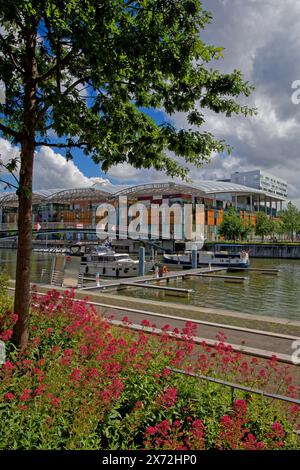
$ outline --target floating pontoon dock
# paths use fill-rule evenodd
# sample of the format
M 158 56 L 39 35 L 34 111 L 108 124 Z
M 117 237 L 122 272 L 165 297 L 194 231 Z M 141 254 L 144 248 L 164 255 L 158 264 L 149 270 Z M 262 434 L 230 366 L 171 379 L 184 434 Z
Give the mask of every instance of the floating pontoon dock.
M 207 274 L 212 275 L 212 273 L 217 272 L 224 271 L 224 268 L 216 268 L 212 269 L 208 268 L 194 269 L 170 272 L 161 277 L 157 277 L 152 275 L 139 276 L 135 278 L 126 278 L 115 281 L 101 280 L 101 284 L 98 286 L 90 286 L 80 288 L 87 291 L 95 290 L 100 291 L 113 289 L 120 290 L 134 287 L 147 288 L 159 290 L 173 296 L 189 296 L 193 291 L 192 289 L 188 289 L 173 287 L 162 286 L 158 284 L 171 282 L 169 280 L 183 279 L 190 276 L 204 275 Z M 235 276 L 222 276 L 225 278 L 234 278 Z M 236 276 L 237 280 L 238 280 L 238 276 Z M 90 280 L 94 282 L 94 279 Z

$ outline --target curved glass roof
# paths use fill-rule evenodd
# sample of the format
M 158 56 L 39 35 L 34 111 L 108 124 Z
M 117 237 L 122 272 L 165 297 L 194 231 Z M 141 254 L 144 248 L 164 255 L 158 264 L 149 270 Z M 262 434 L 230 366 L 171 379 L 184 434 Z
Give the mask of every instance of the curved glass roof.
M 0 207 L 18 207 L 18 197 L 16 193 L 14 192 L 9 192 L 7 193 L 0 193 Z M 45 191 L 38 192 L 40 191 L 38 191 L 33 193 L 33 204 L 38 204 L 43 202 L 48 197 L 45 195 Z
M 269 197 L 274 201 L 283 201 L 286 199 L 279 196 L 272 195 L 263 191 L 229 182 L 200 180 L 191 183 L 179 182 L 166 182 L 142 184 L 133 186 L 117 186 L 110 183 L 96 184 L 90 187 L 69 189 L 58 189 L 38 190 L 33 192 L 33 203 L 37 204 L 50 202 L 55 203 L 70 203 L 84 200 L 92 202 L 97 202 L 105 199 L 123 196 L 136 197 L 158 195 L 165 195 L 178 193 L 189 194 L 202 197 L 210 197 L 219 195 L 222 200 L 222 195 L 229 194 L 238 196 L 247 195 L 260 195 Z M 0 207 L 18 207 L 18 199 L 16 193 L 7 192 L 5 193 L 0 193 Z
M 244 193 L 263 194 L 263 192 L 259 190 L 241 185 L 229 182 L 228 182 L 202 180 L 194 183 L 197 187 L 201 187 L 205 192 L 206 194 L 229 193 Z
M 121 190 L 114 194 L 114 196 L 127 195 L 141 196 L 147 194 L 163 194 L 178 192 L 176 191 L 191 193 L 195 195 L 209 196 L 209 195 L 229 193 L 238 195 L 249 194 L 254 194 L 261 195 L 265 194 L 264 192 L 256 189 L 229 182 L 209 181 L 202 180 L 197 182 L 187 183 L 166 182 L 158 183 L 152 183 L 134 186 Z
M 97 201 L 104 198 L 110 197 L 112 193 L 104 187 L 100 189 L 96 189 L 95 187 L 89 187 L 87 188 L 78 188 L 72 189 L 58 190 L 46 198 L 48 202 L 54 202 L 58 203 L 78 201 L 80 200 Z

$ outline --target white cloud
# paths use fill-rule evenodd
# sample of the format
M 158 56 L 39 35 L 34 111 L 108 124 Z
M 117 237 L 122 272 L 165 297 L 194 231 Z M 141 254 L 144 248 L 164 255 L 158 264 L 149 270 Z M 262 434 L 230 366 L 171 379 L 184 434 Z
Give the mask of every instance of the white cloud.
M 88 187 L 95 183 L 108 181 L 99 177 L 89 178 L 84 175 L 74 163 L 73 161 L 68 161 L 60 154 L 47 147 L 41 147 L 41 149 L 36 153 L 34 163 L 34 170 L 33 185 L 34 189 L 48 189 L 73 188 Z M 19 155 L 19 151 L 18 147 L 14 146 L 7 140 L 0 138 L 0 153 L 2 161 L 6 163 L 13 158 L 15 158 Z M 8 177 L 5 175 L 2 170 L 2 176 Z
M 68 161 L 61 155 L 48 147 L 42 147 L 37 153 L 35 157 L 34 178 L 33 186 L 37 189 L 60 188 L 64 188 L 85 187 L 91 185 L 90 179 L 85 176 L 74 163 L 73 161 Z
M 300 106 L 293 105 L 291 101 L 291 85 L 293 81 L 300 78 L 300 64 L 299 60 L 300 40 L 299 33 L 300 19 L 300 2 L 275 0 L 212 0 L 204 2 L 207 9 L 212 11 L 214 20 L 203 35 L 207 42 L 225 47 L 224 59 L 213 64 L 225 73 L 237 68 L 242 70 L 246 80 L 255 85 L 255 91 L 247 101 L 248 104 L 258 109 L 258 116 L 252 117 L 235 116 L 229 118 L 206 111 L 206 124 L 204 128 L 214 133 L 217 138 L 223 139 L 233 147 L 233 154 L 227 157 L 215 156 L 210 165 L 205 165 L 203 169 L 192 172 L 194 177 L 202 178 L 229 177 L 233 171 L 261 168 L 287 180 L 289 184 L 289 194 L 295 203 L 300 200 L 300 187 L 299 182 L 300 160 L 299 144 L 300 138 Z M 172 115 L 172 120 L 177 127 L 190 127 L 183 112 Z
M 133 184 L 139 184 L 146 183 L 152 181 L 164 181 L 170 179 L 165 172 L 159 172 L 153 169 L 137 169 L 127 163 L 123 163 L 112 167 L 108 170 L 107 175 L 108 177 L 117 183 Z

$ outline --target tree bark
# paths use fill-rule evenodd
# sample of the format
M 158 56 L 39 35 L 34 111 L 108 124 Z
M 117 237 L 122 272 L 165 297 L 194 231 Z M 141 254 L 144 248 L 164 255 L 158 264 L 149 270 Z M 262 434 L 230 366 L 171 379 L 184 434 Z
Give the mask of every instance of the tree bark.
M 15 290 L 14 307 L 14 312 L 18 315 L 18 319 L 14 327 L 13 334 L 13 340 L 15 345 L 22 350 L 26 348 L 29 336 L 30 289 L 30 270 L 32 239 L 32 188 L 33 166 L 35 143 L 35 117 L 36 111 L 37 67 L 35 55 L 37 31 L 36 30 L 36 23 L 31 23 L 26 30 L 26 54 L 24 66 L 25 74 L 24 80 L 25 84 L 24 112 L 23 117 L 23 125 L 21 143 L 21 154 L 20 177 L 19 189 L 17 191 L 19 203 L 18 216 L 18 241 Z
M 29 335 L 30 288 L 30 269 L 32 241 L 32 195 L 28 192 L 32 187 L 34 145 L 29 141 L 22 143 L 20 177 L 20 188 L 18 196 L 19 201 L 18 222 L 18 242 L 17 255 L 16 276 L 14 306 L 14 312 L 19 316 L 13 332 L 13 341 L 16 346 L 22 350 L 26 347 Z

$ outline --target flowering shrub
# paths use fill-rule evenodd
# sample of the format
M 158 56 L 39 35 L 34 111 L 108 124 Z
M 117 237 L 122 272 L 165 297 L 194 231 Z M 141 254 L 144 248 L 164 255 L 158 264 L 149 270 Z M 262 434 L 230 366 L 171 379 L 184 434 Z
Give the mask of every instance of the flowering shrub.
M 144 321 L 142 331 L 134 331 L 128 328 L 131 320 L 124 318 L 124 328 L 113 326 L 84 301 L 75 302 L 73 292 L 66 292 L 62 299 L 55 290 L 42 297 L 33 294 L 30 331 L 30 341 L 26 350 L 22 352 L 16 351 L 10 340 L 16 315 L 4 313 L 0 319 L 0 333 L 7 346 L 7 360 L 0 368 L 0 449 L 241 449 L 297 449 L 296 430 L 299 407 L 291 406 L 259 396 L 237 392 L 233 402 L 230 389 L 216 384 L 171 372 L 170 368 L 178 368 L 266 389 L 276 387 L 276 392 L 297 398 L 299 389 L 288 367 L 280 365 L 275 357 L 265 363 L 255 358 L 247 359 L 226 345 L 226 337 L 220 332 L 217 347 L 213 348 L 204 344 L 196 345 L 193 339 L 197 332 L 195 325 L 187 322 L 181 333 L 167 324 L 160 335 L 147 333 L 156 326 Z

